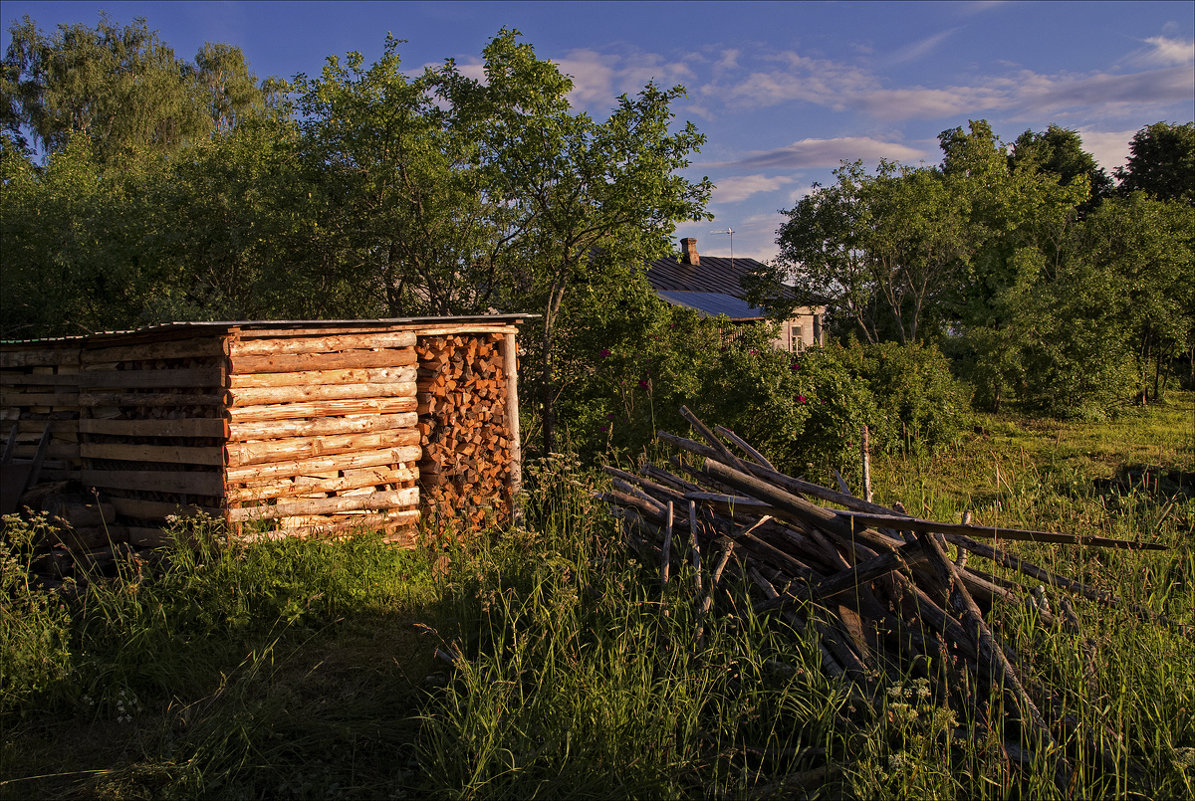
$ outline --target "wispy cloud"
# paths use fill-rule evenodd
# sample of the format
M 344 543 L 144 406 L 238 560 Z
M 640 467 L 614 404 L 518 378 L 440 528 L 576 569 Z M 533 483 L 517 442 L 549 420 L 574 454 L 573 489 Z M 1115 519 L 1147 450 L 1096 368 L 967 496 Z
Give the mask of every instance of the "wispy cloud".
M 924 151 L 893 142 L 886 142 L 867 137 L 841 137 L 825 139 L 803 139 L 786 146 L 770 150 L 752 152 L 738 160 L 712 163 L 701 165 L 707 167 L 731 167 L 753 169 L 784 169 L 793 170 L 814 168 L 837 167 L 842 160 L 877 161 L 882 158 L 900 161 L 913 161 L 923 158 L 927 155 Z
M 660 54 L 637 51 L 626 53 L 602 53 L 589 49 L 574 49 L 567 52 L 563 58 L 553 60 L 559 69 L 573 79 L 574 86 L 569 98 L 575 106 L 608 108 L 615 97 L 625 93 L 632 94 L 640 90 L 650 81 L 665 87 L 692 82 L 696 77 L 691 68 L 684 62 L 669 59 Z
M 1158 36 L 1148 38 L 1144 41 L 1145 47 L 1130 56 L 1131 63 L 1152 66 L 1165 66 L 1190 64 L 1195 62 L 1195 40 L 1188 40 Z
M 887 59 L 887 63 L 894 65 L 907 63 L 918 60 L 929 54 L 951 36 L 959 31 L 962 27 L 955 27 L 937 33 L 905 46 L 896 51 L 892 56 Z
M 797 180 L 790 176 L 768 177 L 760 174 L 741 176 L 734 176 L 718 179 L 712 197 L 712 203 L 727 204 L 739 202 L 759 193 L 774 191 Z

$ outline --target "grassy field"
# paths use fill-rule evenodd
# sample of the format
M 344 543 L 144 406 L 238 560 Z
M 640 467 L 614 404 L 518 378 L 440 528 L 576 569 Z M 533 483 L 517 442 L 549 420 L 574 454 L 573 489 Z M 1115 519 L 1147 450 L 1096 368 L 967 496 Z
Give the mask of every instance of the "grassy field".
M 266 798 L 857 797 L 861 798 L 1190 797 L 1195 794 L 1195 658 L 1190 631 L 1140 620 L 1133 615 L 1077 603 L 1081 633 L 1041 632 L 1028 609 L 1002 609 L 994 623 L 1025 658 L 1024 673 L 1049 685 L 1072 727 L 1073 782 L 1060 788 L 1041 765 L 1009 763 L 998 749 L 1004 732 L 968 732 L 962 711 L 938 708 L 914 680 L 887 687 L 875 712 L 819 671 L 817 647 L 776 621 L 752 616 L 743 584 L 731 582 L 699 629 L 690 570 L 661 593 L 656 573 L 621 548 L 618 528 L 589 497 L 600 479 L 574 461 L 530 465 L 527 527 L 498 533 L 466 549 L 448 545 L 419 552 L 395 552 L 368 534 L 344 543 L 263 543 L 243 552 L 175 550 L 164 560 L 67 598 L 30 588 L 24 578 L 27 525 L 6 524 L 0 565 L 0 798 Z M 1114 421 L 1090 426 L 986 416 L 959 447 L 933 457 L 877 459 L 873 479 L 880 502 L 902 501 L 912 514 L 952 520 L 969 508 L 976 522 L 1161 541 L 1171 550 L 1141 554 L 1037 545 L 1022 551 L 1186 625 L 1195 625 L 1195 394 Z M 1104 762 L 1090 743 L 1113 755 Z

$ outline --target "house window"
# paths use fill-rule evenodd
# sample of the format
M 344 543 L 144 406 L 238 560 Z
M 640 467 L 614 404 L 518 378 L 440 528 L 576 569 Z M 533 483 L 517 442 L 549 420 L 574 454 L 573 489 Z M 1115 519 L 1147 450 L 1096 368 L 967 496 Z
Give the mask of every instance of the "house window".
M 803 326 L 795 324 L 790 327 L 790 351 L 795 352 L 799 352 L 804 349 L 803 334 Z

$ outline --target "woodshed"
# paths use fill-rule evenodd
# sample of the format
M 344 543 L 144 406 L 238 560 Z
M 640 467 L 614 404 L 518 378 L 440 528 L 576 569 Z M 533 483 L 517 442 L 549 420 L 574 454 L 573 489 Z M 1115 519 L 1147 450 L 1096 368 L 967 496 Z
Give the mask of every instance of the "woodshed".
M 517 328 L 526 315 L 371 320 L 178 323 L 64 339 L 0 343 L 0 421 L 4 429 L 5 502 L 49 509 L 71 522 L 81 543 L 126 541 L 139 546 L 159 543 L 168 517 L 198 510 L 225 520 L 234 537 L 251 538 L 276 529 L 288 536 L 330 535 L 360 527 L 383 530 L 391 540 L 412 544 L 420 520 L 464 520 L 473 527 L 508 518 L 521 481 L 517 391 Z

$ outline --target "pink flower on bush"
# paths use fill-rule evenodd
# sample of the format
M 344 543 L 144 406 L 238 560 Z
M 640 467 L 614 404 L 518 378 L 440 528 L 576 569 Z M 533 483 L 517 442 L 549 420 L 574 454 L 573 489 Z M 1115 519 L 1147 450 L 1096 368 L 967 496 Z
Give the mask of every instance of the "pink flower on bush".
M 600 352 L 600 356 L 603 358 L 609 357 L 611 354 L 610 348 L 603 348 Z
M 609 430 L 609 426 L 607 425 L 602 425 L 599 430 L 603 433 L 607 433 Z
M 796 371 L 800 369 L 800 364 L 797 362 L 792 362 L 790 366 L 792 371 Z
M 648 387 L 648 382 L 644 379 L 640 379 L 638 383 L 639 387 L 645 389 Z
M 802 404 L 806 403 L 806 397 L 802 395 L 798 395 L 797 398 L 798 403 Z

